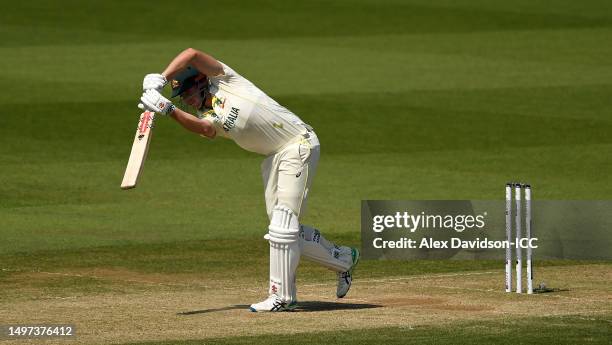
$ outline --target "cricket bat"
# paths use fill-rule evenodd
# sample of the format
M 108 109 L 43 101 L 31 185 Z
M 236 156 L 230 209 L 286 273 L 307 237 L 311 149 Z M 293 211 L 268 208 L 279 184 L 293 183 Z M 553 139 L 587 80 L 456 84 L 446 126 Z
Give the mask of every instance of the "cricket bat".
M 139 176 L 142 170 L 151 138 L 155 117 L 155 112 L 145 111 L 140 116 L 138 126 L 133 143 L 128 163 L 126 168 L 121 186 L 122 189 L 130 189 L 135 187 Z

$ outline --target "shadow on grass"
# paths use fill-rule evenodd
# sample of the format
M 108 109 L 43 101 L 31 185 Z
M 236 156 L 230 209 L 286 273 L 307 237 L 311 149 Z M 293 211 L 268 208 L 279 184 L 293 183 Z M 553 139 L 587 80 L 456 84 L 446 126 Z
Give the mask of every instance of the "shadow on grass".
M 317 312 L 324 311 L 369 309 L 383 307 L 382 305 L 358 303 L 341 303 L 335 302 L 313 301 L 307 301 L 305 302 L 300 302 L 293 312 Z M 185 316 L 197 314 L 201 314 L 233 310 L 242 310 L 249 311 L 249 305 L 233 305 L 231 306 L 199 310 L 180 312 L 177 315 Z
M 199 310 L 180 312 L 176 314 L 178 315 L 185 316 L 189 315 L 200 314 L 225 311 L 232 310 L 237 310 L 241 309 L 248 310 L 249 306 L 250 305 L 233 305 L 231 306 L 223 307 L 219 308 L 215 308 Z
M 345 310 L 351 310 L 368 309 L 384 307 L 382 305 L 362 303 L 341 303 L 335 302 L 313 301 L 308 301 L 304 302 L 300 302 L 295 310 L 299 312 L 313 312 L 322 311 Z

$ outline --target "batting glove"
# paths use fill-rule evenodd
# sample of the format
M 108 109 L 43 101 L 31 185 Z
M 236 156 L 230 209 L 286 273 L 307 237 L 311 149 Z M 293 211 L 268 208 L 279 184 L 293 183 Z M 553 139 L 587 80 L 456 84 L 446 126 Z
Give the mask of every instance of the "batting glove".
M 159 91 L 161 91 L 163 88 L 168 82 L 166 78 L 162 74 L 158 74 L 154 73 L 156 74 L 148 74 L 144 77 L 143 84 L 143 91 L 150 90 L 148 89 L 153 89 Z
M 163 96 L 156 90 L 150 89 L 151 90 L 146 90 L 141 98 L 141 104 L 139 104 L 139 108 L 146 110 L 152 111 L 163 115 L 167 115 L 173 112 L 176 107 L 168 99 Z

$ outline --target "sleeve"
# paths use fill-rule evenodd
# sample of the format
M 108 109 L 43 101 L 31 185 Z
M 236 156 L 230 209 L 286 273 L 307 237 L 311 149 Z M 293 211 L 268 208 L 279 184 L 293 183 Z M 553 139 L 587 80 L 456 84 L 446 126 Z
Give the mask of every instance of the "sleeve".
M 209 77 L 209 79 L 210 83 L 216 86 L 219 86 L 219 84 L 223 84 L 228 85 L 236 78 L 236 72 L 230 68 L 230 67 L 223 63 L 224 62 L 219 61 L 220 62 L 223 68 L 223 73 L 217 76 L 211 77 Z

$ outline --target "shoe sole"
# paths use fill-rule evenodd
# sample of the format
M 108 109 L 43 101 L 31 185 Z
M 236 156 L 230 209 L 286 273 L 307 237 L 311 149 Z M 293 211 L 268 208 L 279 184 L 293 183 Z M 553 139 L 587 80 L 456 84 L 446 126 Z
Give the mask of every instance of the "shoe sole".
M 360 253 L 358 249 L 354 248 L 351 249 L 355 251 L 351 254 L 355 253 L 354 255 L 353 264 L 349 270 L 352 276 L 352 273 L 355 267 L 356 267 L 359 262 L 360 258 Z

